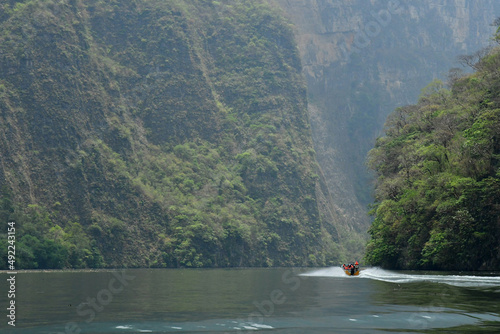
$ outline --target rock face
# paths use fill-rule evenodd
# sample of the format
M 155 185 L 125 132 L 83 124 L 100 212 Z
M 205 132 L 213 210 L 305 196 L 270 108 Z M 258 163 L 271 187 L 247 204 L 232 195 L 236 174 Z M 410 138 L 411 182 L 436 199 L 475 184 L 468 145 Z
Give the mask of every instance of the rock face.
M 488 45 L 494 29 L 491 25 L 500 9 L 500 2 L 491 0 L 479 1 L 458 0 L 390 1 L 370 0 L 273 0 L 269 2 L 281 7 L 294 25 L 308 87 L 309 111 L 317 157 L 326 179 L 332 199 L 332 204 L 343 217 L 346 229 L 363 234 L 368 226 L 367 204 L 371 202 L 371 178 L 364 164 L 366 153 L 373 145 L 374 140 L 381 132 L 386 117 L 395 107 L 415 102 L 422 87 L 437 77 L 445 79 L 449 69 L 458 66 L 457 56 L 474 52 Z
M 12 212 L 19 213 L 16 238 L 22 268 L 103 267 L 194 267 L 327 265 L 340 262 L 335 214 L 329 215 L 326 187 L 318 170 L 308 120 L 306 88 L 293 32 L 283 16 L 261 1 L 185 1 L 143 0 L 114 3 L 91 0 L 57 1 L 0 1 L 0 221 L 6 222 Z M 0 238 L 0 248 L 6 249 L 7 238 Z

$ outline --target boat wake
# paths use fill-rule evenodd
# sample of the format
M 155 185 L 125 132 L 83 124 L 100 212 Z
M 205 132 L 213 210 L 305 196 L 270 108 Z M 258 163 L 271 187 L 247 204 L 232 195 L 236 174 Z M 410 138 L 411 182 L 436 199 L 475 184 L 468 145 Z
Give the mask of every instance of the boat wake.
M 309 272 L 303 273 L 299 276 L 316 277 L 347 277 L 347 276 L 344 271 L 339 267 L 331 267 L 327 268 L 324 268 Z
M 425 282 L 442 283 L 455 286 L 468 287 L 485 287 L 500 286 L 500 276 L 486 276 L 464 275 L 454 275 L 438 274 L 434 275 L 422 274 L 408 274 L 380 269 L 381 268 L 369 268 L 360 271 L 358 278 L 362 278 L 400 284 L 406 283 Z M 332 267 L 313 271 L 302 274 L 302 276 L 315 277 L 331 277 L 354 278 L 346 276 L 342 268 Z

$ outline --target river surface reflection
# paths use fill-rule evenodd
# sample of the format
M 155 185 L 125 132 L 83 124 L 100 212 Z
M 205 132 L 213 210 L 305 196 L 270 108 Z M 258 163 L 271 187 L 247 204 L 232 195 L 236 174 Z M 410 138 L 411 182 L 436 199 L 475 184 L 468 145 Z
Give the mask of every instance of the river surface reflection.
M 458 333 L 485 332 L 500 332 L 500 277 L 494 273 L 486 275 L 447 273 L 393 272 L 374 268 L 364 269 L 358 277 L 347 277 L 340 268 L 304 269 L 252 269 L 134 269 L 123 271 L 31 271 L 18 273 L 16 285 L 16 328 L 7 325 L 7 273 L 1 273 L 0 290 L 0 303 L 5 314 L 0 329 L 1 333 L 246 333 L 262 331 L 276 333 L 402 333 L 406 332 L 433 333 L 446 329 Z

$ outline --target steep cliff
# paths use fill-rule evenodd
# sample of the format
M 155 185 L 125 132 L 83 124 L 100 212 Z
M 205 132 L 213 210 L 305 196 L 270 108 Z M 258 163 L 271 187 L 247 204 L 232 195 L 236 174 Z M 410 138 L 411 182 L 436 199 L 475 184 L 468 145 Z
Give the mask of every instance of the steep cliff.
M 48 0 L 44 1 L 9 1 L 0 3 L 0 170 L 2 227 L 10 218 L 17 221 L 18 267 L 30 268 L 105 266 L 251 266 L 324 265 L 340 257 L 335 217 L 323 215 L 327 194 L 315 159 L 306 107 L 306 93 L 301 64 L 292 31 L 284 19 L 263 1 L 110 1 Z
M 380 134 L 386 117 L 395 107 L 415 102 L 422 87 L 436 77 L 446 78 L 448 69 L 457 65 L 456 56 L 473 52 L 487 45 L 495 29 L 490 26 L 500 11 L 500 2 L 492 0 L 478 1 L 457 0 L 391 1 L 371 0 L 270 0 L 269 2 L 282 8 L 294 26 L 308 87 L 309 112 L 317 158 L 325 176 L 332 199 L 331 204 L 342 215 L 345 228 L 364 234 L 369 224 L 366 207 L 371 201 L 371 177 L 364 165 L 366 154 L 373 145 L 375 138 Z

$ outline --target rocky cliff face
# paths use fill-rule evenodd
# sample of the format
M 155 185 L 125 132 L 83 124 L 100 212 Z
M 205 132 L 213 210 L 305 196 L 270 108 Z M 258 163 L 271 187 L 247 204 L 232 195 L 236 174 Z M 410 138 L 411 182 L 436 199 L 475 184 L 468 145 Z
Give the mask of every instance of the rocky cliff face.
M 478 1 L 458 0 L 392 1 L 370 0 L 273 0 L 272 3 L 281 7 L 294 25 L 308 86 L 309 110 L 315 148 L 332 197 L 332 204 L 343 218 L 346 229 L 364 233 L 369 223 L 366 206 L 371 200 L 371 179 L 364 165 L 366 152 L 372 147 L 375 137 L 380 134 L 387 114 L 398 106 L 415 102 L 422 87 L 436 78 L 445 78 L 449 69 L 458 65 L 456 56 L 473 52 L 488 45 L 494 30 L 491 24 L 500 11 L 500 2 L 492 0 Z
M 18 251 L 21 268 L 44 268 L 102 266 L 180 267 L 322 265 L 338 263 L 340 255 L 334 216 L 324 216 L 328 202 L 322 191 L 326 188 L 318 172 L 308 121 L 306 92 L 301 63 L 292 31 L 282 16 L 261 1 L 132 1 L 117 3 L 88 0 L 47 1 L 0 1 L 0 221 L 5 222 L 15 212 Z

